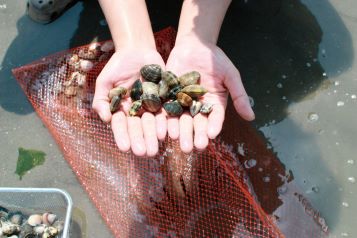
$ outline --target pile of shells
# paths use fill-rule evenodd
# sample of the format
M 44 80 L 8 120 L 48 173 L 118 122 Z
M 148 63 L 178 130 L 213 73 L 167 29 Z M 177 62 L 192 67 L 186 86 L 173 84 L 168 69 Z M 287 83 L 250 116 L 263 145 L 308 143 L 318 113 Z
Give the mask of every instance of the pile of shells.
M 73 54 L 68 57 L 67 62 L 72 73 L 70 75 L 67 81 L 64 81 L 63 85 L 64 87 L 64 93 L 67 97 L 71 97 L 76 95 L 79 88 L 83 87 L 86 82 L 88 72 L 92 70 L 95 65 L 95 61 L 103 61 L 109 59 L 114 49 L 114 45 L 112 41 L 108 41 L 102 44 L 98 43 L 93 43 L 89 45 L 89 46 L 78 51 L 78 53 Z
M 177 77 L 172 71 L 163 71 L 159 65 L 153 64 L 146 65 L 139 70 L 142 77 L 143 82 L 139 79 L 135 81 L 135 82 L 130 90 L 119 86 L 111 90 L 109 94 L 111 112 L 113 113 L 119 109 L 121 99 L 130 96 L 133 102 L 129 111 L 129 116 L 140 116 L 145 111 L 156 113 L 163 107 L 169 116 L 180 116 L 186 108 L 193 117 L 199 113 L 208 114 L 212 111 L 212 104 L 204 103 L 204 104 L 198 100 L 208 91 L 199 84 L 200 76 L 199 72 L 193 71 Z
M 0 206 L 0 238 L 10 237 L 13 238 L 53 238 L 58 236 L 63 230 L 64 226 L 64 221 L 58 220 L 56 215 L 52 213 L 47 212 L 42 214 L 33 214 L 29 216 L 25 216 L 24 214 L 19 211 L 12 212 L 5 208 Z

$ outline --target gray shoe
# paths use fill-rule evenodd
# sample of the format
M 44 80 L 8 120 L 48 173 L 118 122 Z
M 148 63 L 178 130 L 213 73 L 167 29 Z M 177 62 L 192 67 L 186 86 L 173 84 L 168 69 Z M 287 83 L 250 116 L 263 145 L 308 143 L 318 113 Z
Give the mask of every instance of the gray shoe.
M 78 0 L 28 0 L 27 7 L 27 13 L 31 19 L 39 23 L 46 24 L 51 22 L 58 18 L 62 13 L 73 5 Z

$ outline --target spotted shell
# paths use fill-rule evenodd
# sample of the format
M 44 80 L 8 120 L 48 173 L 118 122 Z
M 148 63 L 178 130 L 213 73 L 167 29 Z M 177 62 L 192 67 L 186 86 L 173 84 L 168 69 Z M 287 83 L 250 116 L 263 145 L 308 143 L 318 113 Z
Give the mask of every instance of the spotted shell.
M 138 101 L 134 101 L 131 106 L 129 110 L 129 115 L 132 116 L 140 116 L 142 114 L 143 110 L 142 104 L 142 100 L 136 100 Z
M 117 87 L 116 87 L 110 90 L 109 93 L 109 99 L 111 99 L 115 96 L 121 96 L 119 97 L 123 98 L 125 97 L 127 93 L 127 89 L 123 87 L 119 86 Z
M 159 97 L 163 99 L 164 100 L 166 99 L 168 91 L 169 91 L 169 87 L 166 81 L 162 80 L 159 83 Z
M 180 92 L 178 93 L 177 94 L 177 100 L 182 106 L 187 107 L 191 106 L 192 102 L 192 98 L 188 95 L 184 93 Z
M 152 82 L 156 84 L 161 80 L 161 76 L 162 70 L 160 65 L 154 64 L 149 64 L 151 65 L 146 65 L 141 68 L 140 71 L 142 77 L 147 81 Z
M 190 85 L 192 85 L 197 84 L 200 78 L 200 76 L 199 72 L 195 71 L 194 71 L 187 73 L 183 75 L 178 78 L 180 85 L 182 85 L 184 87 Z
M 169 116 L 179 116 L 183 113 L 183 109 L 179 102 L 177 101 L 173 101 L 171 102 L 167 102 L 163 104 L 163 107 Z
M 156 84 L 152 82 L 143 82 L 142 85 L 143 94 L 150 94 L 148 95 L 152 94 L 158 96 L 159 96 L 159 86 Z
M 150 112 L 157 112 L 161 107 L 161 102 L 160 97 L 154 94 L 143 94 L 141 97 L 142 102 L 144 109 Z
M 140 80 L 141 79 L 139 79 L 135 81 L 130 92 L 130 96 L 133 101 L 139 100 L 141 95 L 142 95 L 143 91 L 142 84 Z
M 170 88 L 172 88 L 179 84 L 178 78 L 173 72 L 169 71 L 164 71 L 163 73 L 162 71 L 162 76 L 161 76 L 163 81 L 165 81 L 169 87 Z
M 117 95 L 113 96 L 111 99 L 110 106 L 110 110 L 112 113 L 116 112 L 119 108 L 120 106 L 121 96 Z
M 202 105 L 203 104 L 199 101 L 193 100 L 191 105 L 190 108 L 190 113 L 192 117 L 193 117 L 199 113 L 201 109 Z
M 204 103 L 201 108 L 200 111 L 202 114 L 208 114 L 212 111 L 213 107 L 213 104 L 208 103 Z
M 195 85 L 189 85 L 185 87 L 180 91 L 183 92 L 187 94 L 193 98 L 197 98 L 204 95 L 208 91 L 205 88 L 197 84 L 193 84 Z
M 173 99 L 171 100 L 176 100 L 177 97 L 177 93 L 181 91 L 182 90 L 182 86 L 180 85 L 176 85 L 175 87 L 170 90 L 168 94 L 168 98 Z

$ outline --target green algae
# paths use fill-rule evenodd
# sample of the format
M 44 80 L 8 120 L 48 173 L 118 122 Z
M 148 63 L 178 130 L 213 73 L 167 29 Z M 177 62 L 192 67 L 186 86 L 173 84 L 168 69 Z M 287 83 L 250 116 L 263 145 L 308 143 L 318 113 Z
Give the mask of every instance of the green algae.
M 37 166 L 41 165 L 45 162 L 45 158 L 46 154 L 44 152 L 36 150 L 26 149 L 25 149 L 21 147 L 18 149 L 19 153 L 16 169 L 15 173 L 19 175 L 21 181 L 24 175 L 33 168 Z

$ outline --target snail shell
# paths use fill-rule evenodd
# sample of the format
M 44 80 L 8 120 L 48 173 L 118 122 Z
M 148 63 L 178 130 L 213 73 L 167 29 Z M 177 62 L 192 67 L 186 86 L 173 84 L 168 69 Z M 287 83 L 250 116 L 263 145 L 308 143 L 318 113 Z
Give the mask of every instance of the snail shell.
M 94 67 L 94 63 L 88 60 L 83 60 L 83 59 L 79 61 L 80 70 L 84 72 L 88 72 Z
M 51 227 L 45 227 L 42 237 L 43 238 L 53 238 L 59 233 L 57 228 L 53 227 L 49 226 Z
M 197 84 L 193 84 L 195 85 L 189 85 L 185 87 L 180 91 L 183 92 L 187 94 L 193 98 L 197 98 L 204 95 L 208 91 L 205 88 Z
M 177 96 L 176 98 L 178 91 L 179 93 L 182 89 L 182 86 L 180 85 L 176 85 L 175 87 L 170 90 L 168 94 L 168 98 L 173 99 L 171 100 L 176 100 Z
M 19 234 L 19 237 L 26 238 L 35 238 L 36 236 L 36 235 L 33 230 L 33 227 L 27 223 L 25 223 L 25 224 L 21 226 L 21 230 Z
M 42 235 L 44 233 L 46 226 L 42 224 L 40 225 L 38 225 L 33 228 L 33 233 L 35 234 Z
M 173 72 L 169 71 L 164 71 L 166 72 L 162 72 L 162 76 L 161 76 L 163 81 L 167 81 L 166 82 L 170 89 L 171 88 L 172 88 L 179 84 L 178 78 Z
M 115 46 L 114 48 L 114 44 L 113 41 L 108 41 L 104 43 L 103 44 L 100 49 L 102 51 L 107 53 L 114 50 Z
M 166 81 L 165 80 L 161 80 L 159 83 L 159 97 L 163 99 L 164 100 L 166 99 L 168 91 L 169 91 L 169 87 Z
M 159 96 L 159 86 L 156 84 L 152 82 L 143 82 L 142 85 L 143 94 L 154 95 Z
M 32 226 L 36 226 L 42 224 L 42 216 L 38 214 L 34 214 L 32 215 L 28 218 L 28 219 L 27 223 Z
M 139 79 L 135 81 L 130 92 L 130 96 L 133 101 L 139 100 L 141 95 L 142 95 L 143 91 L 142 84 L 140 80 Z
M 18 211 L 18 212 L 9 213 L 8 218 L 8 220 L 12 223 L 17 225 L 21 225 L 24 217 L 22 213 Z
M 110 104 L 110 110 L 112 113 L 116 112 L 119 108 L 120 106 L 121 96 L 117 95 L 116 95 L 112 97 Z
M 150 112 L 157 112 L 161 107 L 161 101 L 158 95 L 152 94 L 143 94 L 141 97 L 143 106 L 145 110 L 146 110 Z
M 80 51 L 79 49 L 78 56 L 82 59 L 89 60 L 93 60 L 97 58 L 97 56 L 98 58 L 101 52 L 98 50 L 81 49 Z
M 43 223 L 47 225 L 51 225 L 53 224 L 57 217 L 55 214 L 49 213 L 45 212 L 47 213 L 45 213 L 42 215 L 42 219 Z
M 208 103 L 204 103 L 201 108 L 200 111 L 202 114 L 208 114 L 212 111 L 213 107 L 213 104 Z
M 11 235 L 15 233 L 17 233 L 21 230 L 20 229 L 19 225 L 16 225 L 8 221 L 1 221 L 1 230 L 3 234 L 4 235 L 6 236 Z
M 200 78 L 200 76 L 199 72 L 195 71 L 193 71 L 188 73 L 187 73 L 183 75 L 178 78 L 180 84 L 184 87 L 190 85 L 192 85 L 197 84 Z
M 202 105 L 203 104 L 199 101 L 193 100 L 193 101 L 190 107 L 190 113 L 192 117 L 193 117 L 199 113 L 201 109 Z
M 134 101 L 129 110 L 129 115 L 132 116 L 139 116 L 143 113 L 142 100 L 136 100 L 138 101 Z
M 183 113 L 183 109 L 179 102 L 177 101 L 173 101 L 171 102 L 167 102 L 163 104 L 163 107 L 169 116 L 179 116 Z
M 67 87 L 66 87 L 64 91 L 64 93 L 67 97 L 71 97 L 76 95 L 77 93 L 77 87 L 72 85 L 71 85 Z
M 147 81 L 152 82 L 157 84 L 161 80 L 161 76 L 162 70 L 160 65 L 154 64 L 149 64 L 151 65 L 146 65 L 141 68 L 140 71 L 141 74 L 143 78 Z
M 176 96 L 177 96 L 177 100 L 182 106 L 187 107 L 191 106 L 192 102 L 192 98 L 188 95 L 182 92 L 178 92 Z
M 109 93 L 109 99 L 111 99 L 115 96 L 120 96 L 121 98 L 125 97 L 125 96 L 127 93 L 127 89 L 123 87 L 119 86 L 118 87 L 111 89 Z
M 71 67 L 72 66 L 76 67 L 80 60 L 80 56 L 79 58 L 78 54 L 74 54 L 69 58 L 68 63 Z

